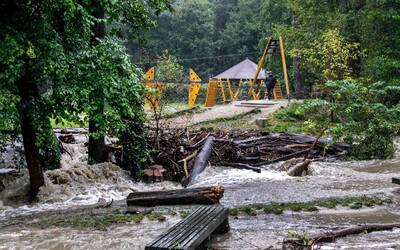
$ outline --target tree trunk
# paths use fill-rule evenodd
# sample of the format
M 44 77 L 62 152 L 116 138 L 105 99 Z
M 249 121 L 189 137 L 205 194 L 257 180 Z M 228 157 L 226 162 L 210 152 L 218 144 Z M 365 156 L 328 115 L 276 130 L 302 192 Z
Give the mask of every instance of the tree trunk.
M 183 187 L 187 187 L 206 167 L 208 162 L 208 160 L 211 154 L 214 141 L 215 137 L 213 136 L 209 136 L 205 142 L 203 147 L 202 149 L 196 158 L 189 177 L 186 181 L 186 179 L 182 180 L 182 185 Z
M 304 74 L 305 73 L 301 72 L 300 65 L 300 59 L 296 57 L 293 59 L 294 69 L 294 83 L 295 95 L 296 99 L 306 99 L 308 96 L 307 89 L 305 85 L 305 79 Z
M 127 198 L 127 206 L 148 206 L 171 205 L 178 205 L 201 204 L 218 204 L 220 199 L 223 197 L 224 189 L 222 186 L 214 186 L 212 187 L 192 188 L 188 189 L 172 190 L 165 191 L 143 192 L 131 193 Z
M 343 237 L 351 234 L 368 233 L 374 231 L 392 230 L 394 228 L 400 228 L 400 223 L 389 223 L 387 224 L 365 224 L 329 232 L 317 235 L 309 236 L 308 239 L 308 247 L 316 243 L 325 242 L 333 242 L 336 238 Z M 303 239 L 285 239 L 283 245 L 287 247 L 294 246 L 298 246 L 296 247 L 303 246 Z
M 305 84 L 305 79 L 304 74 L 301 70 L 300 65 L 301 61 L 299 57 L 294 57 L 293 59 L 294 79 L 294 90 L 296 99 L 305 99 L 308 97 L 307 90 Z M 296 28 L 298 26 L 296 22 L 296 14 L 292 9 L 291 11 L 291 18 L 292 26 Z
M 30 80 L 29 73 L 29 63 L 26 59 L 26 75 L 22 78 L 16 82 L 21 100 L 19 105 L 18 110 L 20 116 L 21 124 L 21 129 L 23 140 L 24 149 L 30 180 L 30 196 L 32 200 L 35 199 L 39 191 L 39 188 L 45 184 L 44 179 L 43 168 L 40 159 L 39 148 L 35 145 L 37 137 L 37 131 L 33 124 L 34 118 L 33 116 L 34 114 L 31 109 L 32 104 L 32 100 L 37 100 L 39 97 L 38 89 L 35 83 Z
M 102 163 L 105 159 L 104 155 L 105 145 L 104 135 L 93 137 L 93 133 L 99 132 L 99 126 L 98 121 L 94 120 L 93 117 L 89 116 L 89 144 L 88 148 L 89 164 Z M 103 90 L 99 89 L 95 86 L 94 90 L 89 95 L 89 101 L 91 105 L 98 105 L 96 110 L 92 116 L 102 116 L 104 112 L 104 101 Z M 95 47 L 98 43 L 98 39 L 104 38 L 105 34 L 105 25 L 95 20 L 95 23 L 92 27 L 91 45 Z M 95 18 L 102 19 L 104 18 L 104 8 L 101 4 L 99 0 L 92 0 L 92 6 L 94 10 L 93 15 Z M 93 83 L 94 86 L 96 83 Z

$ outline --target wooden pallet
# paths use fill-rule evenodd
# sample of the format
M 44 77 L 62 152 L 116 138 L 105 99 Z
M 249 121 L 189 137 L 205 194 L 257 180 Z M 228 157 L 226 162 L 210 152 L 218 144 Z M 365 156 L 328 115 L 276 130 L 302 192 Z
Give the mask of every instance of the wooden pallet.
M 213 232 L 218 233 L 226 233 L 229 229 L 228 221 L 229 209 L 221 206 L 200 206 L 187 217 L 175 225 L 163 234 L 158 237 L 145 247 L 146 250 L 165 249 L 195 249 L 203 243 Z

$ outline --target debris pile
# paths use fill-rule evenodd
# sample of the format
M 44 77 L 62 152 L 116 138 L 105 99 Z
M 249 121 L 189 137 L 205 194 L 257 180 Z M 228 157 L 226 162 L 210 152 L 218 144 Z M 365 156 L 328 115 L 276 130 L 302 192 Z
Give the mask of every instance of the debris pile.
M 280 133 L 257 130 L 220 130 L 215 132 L 204 129 L 195 131 L 190 131 L 187 129 L 176 129 L 172 130 L 164 130 L 159 138 L 157 143 L 158 147 L 153 157 L 154 163 L 160 165 L 166 170 L 164 174 L 164 179 L 180 182 L 189 178 L 193 170 L 193 166 L 206 142 L 209 137 L 214 136 L 211 154 L 206 156 L 209 159 L 201 159 L 215 166 L 224 166 L 247 169 L 260 172 L 260 166 L 269 164 L 294 158 L 301 158 L 315 160 L 321 160 L 329 158 L 340 159 L 344 158 L 349 152 L 350 146 L 344 143 L 331 143 L 326 139 L 303 134 L 289 133 Z M 147 141 L 155 145 L 150 137 Z

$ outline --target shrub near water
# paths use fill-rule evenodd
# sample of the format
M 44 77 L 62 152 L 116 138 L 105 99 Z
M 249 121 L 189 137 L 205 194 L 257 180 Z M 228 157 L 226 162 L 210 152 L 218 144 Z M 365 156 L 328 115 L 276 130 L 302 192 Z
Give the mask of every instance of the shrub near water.
M 284 110 L 280 110 L 268 117 L 268 122 L 267 126 L 269 130 L 276 131 L 306 132 L 316 135 L 322 128 L 327 126 L 329 128 L 326 132 L 330 134 L 334 141 L 340 141 L 345 142 L 353 146 L 350 158 L 360 160 L 369 159 L 383 159 L 390 158 L 394 155 L 393 136 L 400 131 L 400 104 L 391 102 L 383 103 L 382 90 L 373 88 L 381 85 L 367 85 L 355 82 L 337 81 L 330 81 L 325 84 L 327 89 L 330 94 L 323 99 L 306 100 L 302 103 L 296 103 Z M 383 92 L 389 95 L 389 92 Z

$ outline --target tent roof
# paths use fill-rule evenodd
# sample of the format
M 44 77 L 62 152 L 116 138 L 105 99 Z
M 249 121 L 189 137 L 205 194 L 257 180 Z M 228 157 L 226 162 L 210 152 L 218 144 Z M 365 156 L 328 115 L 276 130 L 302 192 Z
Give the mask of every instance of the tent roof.
M 253 79 L 256 73 L 258 66 L 258 65 L 248 59 L 245 59 L 245 60 L 228 69 L 214 77 L 212 78 L 216 79 L 220 78 L 225 79 L 229 78 L 230 79 Z M 266 70 L 262 69 L 260 71 L 257 79 L 265 79 L 266 75 L 265 76 L 265 71 Z

